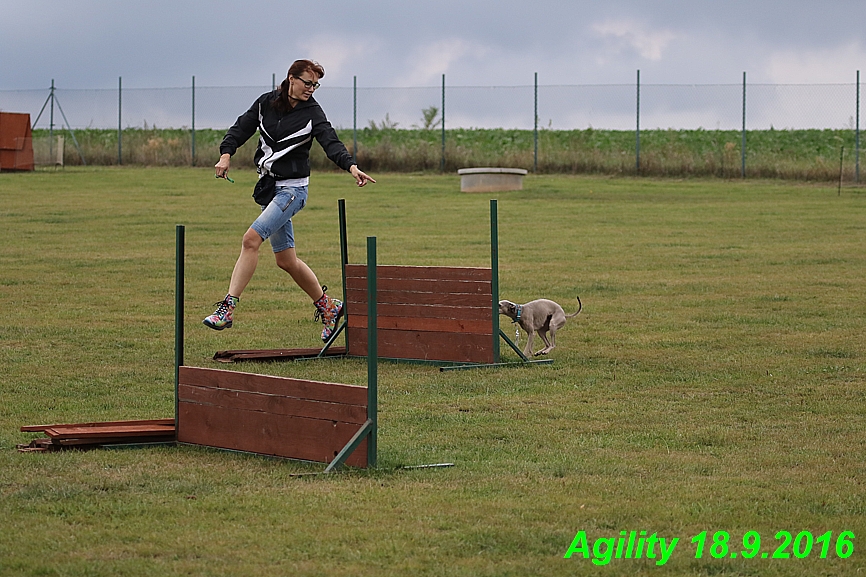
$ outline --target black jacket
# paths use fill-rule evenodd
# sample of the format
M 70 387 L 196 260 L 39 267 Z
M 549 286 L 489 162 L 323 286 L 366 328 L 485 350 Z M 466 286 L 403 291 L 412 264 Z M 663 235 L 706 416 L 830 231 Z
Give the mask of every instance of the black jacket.
M 355 161 L 337 135 L 319 104 L 311 97 L 306 101 L 300 101 L 287 114 L 279 114 L 272 105 L 279 91 L 273 91 L 261 95 L 227 132 L 220 146 L 220 154 L 234 154 L 258 129 L 260 137 L 254 159 L 260 174 L 272 174 L 278 179 L 302 178 L 310 175 L 309 153 L 312 145 L 312 137 L 316 138 L 324 150 L 328 158 L 341 168 L 348 171 Z

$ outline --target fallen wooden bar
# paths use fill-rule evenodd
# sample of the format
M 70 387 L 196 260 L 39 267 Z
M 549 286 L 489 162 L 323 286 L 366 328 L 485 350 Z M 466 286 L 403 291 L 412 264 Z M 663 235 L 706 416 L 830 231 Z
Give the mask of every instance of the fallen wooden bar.
M 347 351 L 346 347 L 332 347 L 322 353 L 322 349 L 305 348 L 283 349 L 251 350 L 233 350 L 219 351 L 214 354 L 213 359 L 220 362 L 229 363 L 247 360 L 263 361 L 268 360 L 280 361 L 285 360 L 291 360 L 329 356 L 345 356 Z
M 18 445 L 18 450 L 23 452 L 40 451 L 52 451 L 68 448 L 86 449 L 114 445 L 125 445 L 151 443 L 170 443 L 176 440 L 174 419 L 154 419 L 150 420 L 139 420 L 40 425 L 21 426 L 21 432 L 43 432 L 47 437 L 35 439 L 28 445 Z
M 77 447 L 96 448 L 117 445 L 124 445 L 153 444 L 174 443 L 175 439 L 173 434 L 171 435 L 146 437 L 136 436 L 125 436 L 94 438 L 75 438 L 51 439 L 52 444 L 64 447 Z
M 59 427 L 103 427 L 116 425 L 121 426 L 143 425 L 166 426 L 174 427 L 174 418 L 167 418 L 165 419 L 131 420 L 116 421 L 96 422 L 65 424 L 33 425 L 20 427 L 20 431 L 25 432 L 42 432 L 47 429 Z
M 111 424 L 113 425 L 80 427 L 60 425 L 46 429 L 45 434 L 51 438 L 63 440 L 70 439 L 91 439 L 96 440 L 110 438 L 143 438 L 173 434 L 175 426 L 120 425 Z

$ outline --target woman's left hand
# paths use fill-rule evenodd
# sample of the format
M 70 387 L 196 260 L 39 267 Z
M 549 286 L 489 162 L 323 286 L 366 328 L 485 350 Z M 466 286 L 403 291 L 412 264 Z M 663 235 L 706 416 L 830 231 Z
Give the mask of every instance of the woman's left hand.
M 368 175 L 359 169 L 358 169 L 357 165 L 352 165 L 350 168 L 350 172 L 355 179 L 358 186 L 362 187 L 369 182 L 376 183 L 376 181 Z

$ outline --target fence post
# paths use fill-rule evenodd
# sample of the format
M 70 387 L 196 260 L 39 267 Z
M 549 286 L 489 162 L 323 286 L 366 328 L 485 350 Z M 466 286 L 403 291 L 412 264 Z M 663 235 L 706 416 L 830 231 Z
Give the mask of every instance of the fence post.
M 52 79 L 50 93 L 48 98 L 43 105 L 42 109 L 33 124 L 33 128 L 37 125 L 45 108 L 50 102 L 49 141 L 49 157 L 54 158 L 54 107 L 56 105 L 64 121 L 64 124 L 72 139 L 83 165 L 87 165 L 80 146 L 59 101 L 56 96 L 54 79 Z
M 742 132 L 741 155 L 741 175 L 744 180 L 746 177 L 746 146 L 747 142 L 746 129 L 746 89 L 747 85 L 746 78 L 746 73 L 744 70 L 743 75 L 742 109 Z
M 353 156 L 355 159 L 356 164 L 357 162 L 357 76 L 353 76 Z
M 860 185 L 860 72 L 858 69 L 857 74 L 857 108 L 854 132 L 854 158 L 856 159 L 854 163 L 854 182 Z
M 193 74 L 192 79 L 192 108 L 191 131 L 191 165 L 194 166 L 196 165 L 196 150 L 195 113 L 195 77 Z
M 54 114 L 55 92 L 55 82 L 52 77 L 51 84 L 50 95 L 49 97 L 51 102 L 49 122 L 49 154 L 52 159 L 54 156 Z
M 637 127 L 635 130 L 635 163 L 634 168 L 635 174 L 640 174 L 640 69 L 637 72 Z
M 122 77 L 119 77 L 118 82 L 118 157 L 117 161 L 118 165 L 122 165 Z
M 533 172 L 537 173 L 538 167 L 538 73 L 535 71 L 534 78 L 534 155 Z M 496 341 L 498 344 L 498 337 Z
M 445 168 L 445 151 L 446 139 L 445 116 L 445 74 L 442 74 L 442 90 L 441 121 L 442 126 L 441 139 L 441 149 L 440 172 L 444 172 Z

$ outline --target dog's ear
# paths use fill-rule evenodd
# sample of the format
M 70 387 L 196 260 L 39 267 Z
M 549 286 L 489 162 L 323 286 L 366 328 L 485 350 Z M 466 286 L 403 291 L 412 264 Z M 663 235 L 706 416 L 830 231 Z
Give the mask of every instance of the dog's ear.
M 516 314 L 517 309 L 517 305 L 511 301 L 505 300 L 501 300 L 499 303 L 499 313 L 512 317 Z

